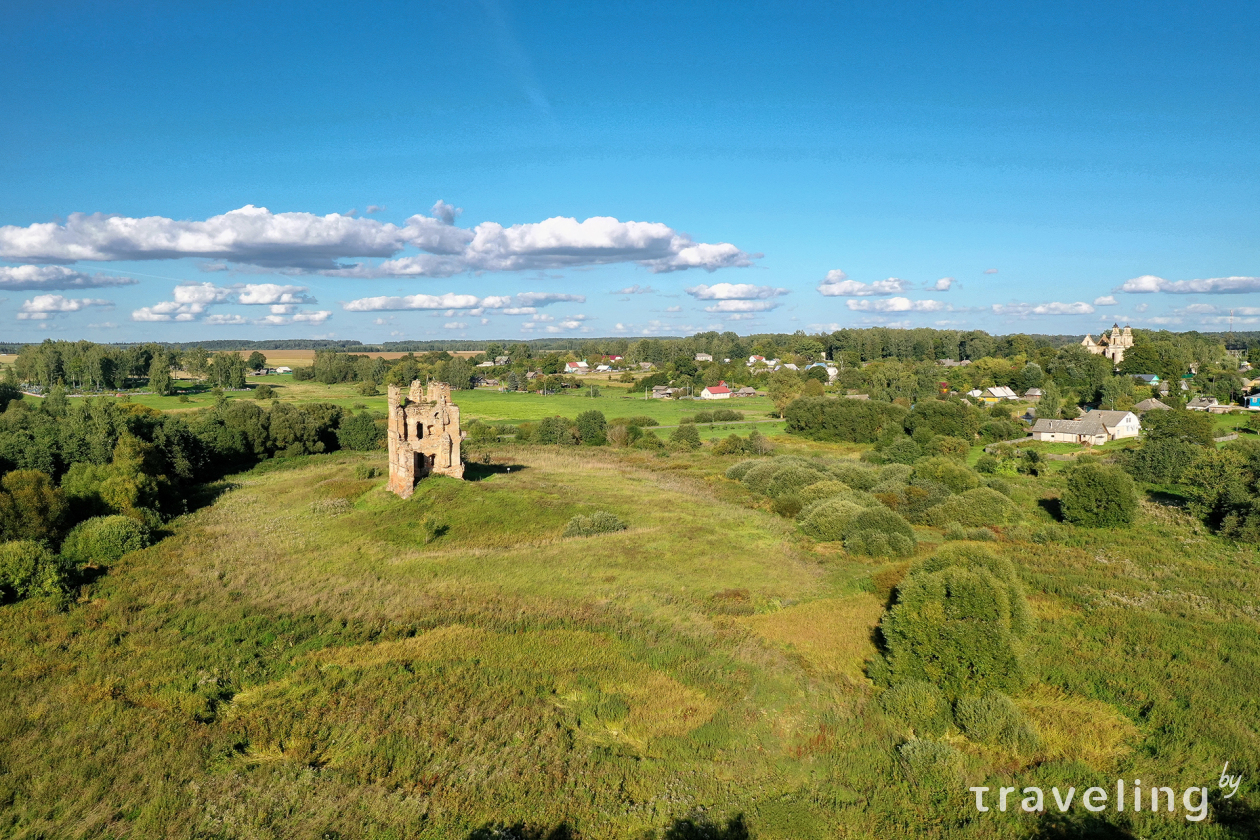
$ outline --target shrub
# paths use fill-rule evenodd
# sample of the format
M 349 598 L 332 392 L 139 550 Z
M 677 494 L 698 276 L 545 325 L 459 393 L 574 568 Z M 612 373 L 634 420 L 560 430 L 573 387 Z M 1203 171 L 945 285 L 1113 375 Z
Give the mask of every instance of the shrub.
M 1012 497 L 1013 489 L 1008 482 L 1000 478 L 994 477 L 982 479 L 982 486 L 996 491 L 1009 498 Z
M 924 448 L 925 454 L 952 459 L 960 462 L 965 461 L 970 451 L 971 443 L 960 438 L 945 436 L 937 436 L 932 438 Z
M 429 544 L 449 532 L 449 526 L 445 523 L 432 517 L 427 517 L 421 522 L 422 544 Z
M 532 442 L 547 445 L 576 445 L 578 441 L 571 422 L 566 418 L 558 416 L 543 417 L 534 428 L 532 435 Z
M 960 401 L 927 399 L 919 401 L 904 419 L 907 432 L 914 433 L 923 430 L 933 435 L 941 435 L 959 438 L 969 441 L 975 438 L 982 416 L 981 412 Z
M 899 437 L 890 444 L 882 449 L 880 453 L 886 462 L 896 464 L 912 464 L 922 457 L 922 448 L 910 437 Z
M 833 542 L 843 540 L 846 527 L 853 518 L 864 509 L 854 502 L 841 498 L 833 498 L 817 502 L 808 509 L 802 517 L 799 526 L 802 532 L 813 539 L 824 542 Z
M 700 424 L 708 424 L 714 422 L 714 416 L 712 412 L 706 411 L 700 411 L 695 414 L 694 417 L 684 419 L 680 422 L 690 422 Z
M 357 390 L 360 395 L 365 396 L 375 396 L 379 395 L 377 383 L 371 380 L 368 380 L 361 383 Z
M 61 545 L 61 553 L 64 559 L 75 564 L 105 564 L 115 562 L 126 553 L 142 549 L 149 545 L 149 531 L 145 526 L 130 517 L 119 515 L 111 515 L 92 518 L 84 521 L 71 530 Z
M 274 396 L 274 390 L 269 384 L 259 384 L 253 389 L 252 396 L 254 399 L 261 400 L 271 400 Z
M 378 467 L 365 464 L 361 464 L 356 466 L 354 473 L 356 479 L 361 480 L 366 480 L 376 478 L 381 476 L 384 472 Z
M 995 443 L 1004 441 L 1021 440 L 1027 437 L 1026 427 L 1021 423 L 1008 419 L 989 421 L 981 426 L 979 431 L 981 439 L 986 443 Z
M 975 468 L 979 473 L 988 474 L 993 474 L 997 472 L 1000 466 L 1000 461 L 994 456 L 987 454 L 982 454 L 975 464 Z
M 877 476 L 877 483 L 891 481 L 904 484 L 909 483 L 914 471 L 912 466 L 901 464 L 890 464 L 873 471 Z
M 901 516 L 886 508 L 877 507 L 864 509 L 849 520 L 844 530 L 844 545 L 847 552 L 876 557 L 905 557 L 913 555 L 917 542 L 910 524 Z
M 996 541 L 996 536 L 992 530 L 983 527 L 967 528 L 957 522 L 951 522 L 945 528 L 944 538 L 948 541 Z
M 624 426 L 636 426 L 642 428 L 656 426 L 660 423 L 654 418 L 646 416 L 631 416 L 627 417 L 614 418 L 608 421 L 609 426 L 621 425 Z
M 1000 525 L 1013 521 L 1019 514 L 1018 507 L 1008 498 L 998 491 L 985 487 L 980 487 L 952 497 L 936 507 L 927 514 L 927 522 L 940 528 L 952 522 L 957 522 L 965 526 Z
M 934 481 L 917 481 L 911 485 L 901 485 L 895 492 L 875 493 L 874 497 L 891 510 L 896 512 L 911 522 L 918 523 L 924 521 L 929 510 L 947 500 L 951 495 L 949 488 Z
M 717 409 L 712 412 L 714 422 L 736 422 L 744 420 L 744 415 L 742 412 L 730 409 Z
M 595 410 L 580 413 L 574 421 L 581 444 L 585 446 L 601 446 L 607 443 L 606 431 L 607 425 L 606 419 L 602 412 Z
M 1084 464 L 1073 469 L 1068 477 L 1066 486 L 1060 501 L 1063 517 L 1073 524 L 1096 527 L 1113 527 L 1131 524 L 1137 511 L 1138 498 L 1136 486 L 1128 474 L 1114 466 L 1098 464 Z
M 626 530 L 628 525 L 614 514 L 604 511 L 597 511 L 589 516 L 578 515 L 573 517 L 567 524 L 563 532 L 563 537 L 584 537 Z
M 669 438 L 670 443 L 677 448 L 692 451 L 700 448 L 701 444 L 699 433 L 694 424 L 683 424 L 674 429 Z
M 746 472 L 742 481 L 749 490 L 760 495 L 765 495 L 774 476 L 783 465 L 777 459 L 758 464 Z
M 641 436 L 634 442 L 633 446 L 638 449 L 659 451 L 664 449 L 665 443 L 658 438 L 655 433 L 649 430 L 643 432 Z
M 913 739 L 899 746 L 898 753 L 909 779 L 916 784 L 929 788 L 936 788 L 953 785 L 962 771 L 962 755 L 957 749 L 946 743 L 925 739 Z
M 0 589 L 6 597 L 23 598 L 42 595 L 56 595 L 64 590 L 64 578 L 62 568 L 50 551 L 43 544 L 29 540 L 20 540 L 0 543 Z
M 775 513 L 786 518 L 796 518 L 800 513 L 803 507 L 801 500 L 796 494 L 785 494 L 774 498 L 773 509 Z
M 884 712 L 906 723 L 917 735 L 944 735 L 950 721 L 949 705 L 940 690 L 928 683 L 917 680 L 907 680 L 888 689 L 879 698 L 880 705 Z
M 362 451 L 369 451 L 383 448 L 385 437 L 384 432 L 377 425 L 376 421 L 366 412 L 362 412 L 343 419 L 336 431 L 337 440 L 342 449 Z
M 998 692 L 991 691 L 978 696 L 963 696 L 958 698 L 954 706 L 954 721 L 969 739 L 977 743 L 994 744 L 1020 750 L 1031 750 L 1037 746 L 1038 739 L 1036 733 L 1010 698 Z
M 742 481 L 748 472 L 755 467 L 760 465 L 765 462 L 757 460 L 745 460 L 733 465 L 726 470 L 725 477 L 732 480 Z
M 982 546 L 955 544 L 942 547 L 934 556 L 916 566 L 898 588 L 896 602 L 880 623 L 887 650 L 887 677 L 889 681 L 924 680 L 940 687 L 950 697 L 993 691 L 1017 690 L 1025 681 L 1019 637 L 1028 631 L 1032 620 L 1011 563 Z
M 920 461 L 914 465 L 913 478 L 914 482 L 925 481 L 934 482 L 945 486 L 953 493 L 962 493 L 980 486 L 980 480 L 977 474 L 963 465 L 944 457 L 932 457 Z
M 807 486 L 800 490 L 798 495 L 804 505 L 808 506 L 829 498 L 840 498 L 857 503 L 862 507 L 871 506 L 875 501 L 873 497 L 852 488 L 843 482 L 832 480 L 823 480 Z
M 717 455 L 740 454 L 748 454 L 747 442 L 736 434 L 732 433 L 722 440 L 714 443 L 713 453 Z
M 625 447 L 630 445 L 633 441 L 630 430 L 632 428 L 638 428 L 624 425 L 610 425 L 607 429 L 606 435 L 607 443 L 615 447 Z
M 1121 464 L 1136 480 L 1154 483 L 1177 483 L 1205 449 L 1182 440 L 1172 439 L 1146 439 L 1138 448 L 1121 452 Z
M 766 488 L 766 494 L 773 498 L 788 494 L 795 494 L 804 488 L 825 479 L 824 474 L 812 468 L 795 465 L 788 465 L 775 472 Z
M 869 491 L 879 482 L 879 471 L 861 466 L 854 462 L 839 462 L 829 466 L 828 471 L 838 480 L 858 490 Z

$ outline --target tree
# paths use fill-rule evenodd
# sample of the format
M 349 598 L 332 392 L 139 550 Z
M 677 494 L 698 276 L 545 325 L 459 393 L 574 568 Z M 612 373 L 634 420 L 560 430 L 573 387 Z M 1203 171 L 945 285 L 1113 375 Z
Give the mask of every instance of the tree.
M 384 440 L 383 432 L 369 413 L 365 411 L 358 414 L 354 414 L 343 420 L 338 427 L 336 434 L 339 445 L 342 449 L 365 451 L 380 449 Z
M 1078 525 L 1098 527 L 1115 527 L 1130 524 L 1134 519 L 1138 505 L 1138 493 L 1132 478 L 1119 467 L 1099 464 L 1085 464 L 1075 468 L 1069 475 L 1060 502 L 1062 513 L 1066 520 Z
M 700 448 L 701 443 L 698 431 L 694 423 L 690 423 L 680 425 L 674 429 L 669 438 L 670 442 L 679 448 L 693 451 Z
M 606 419 L 603 413 L 597 410 L 591 410 L 579 414 L 574 421 L 582 446 L 601 446 L 607 443 L 606 431 L 607 427 Z
M 770 376 L 767 392 L 783 420 L 786 407 L 801 394 L 802 384 L 800 378 L 795 372 L 786 369 L 777 371 Z
M 61 490 L 54 486 L 48 474 L 35 470 L 15 470 L 5 474 L 0 485 L 0 540 L 15 540 L 55 541 L 60 533 L 62 524 L 68 512 L 66 500 Z
M 1057 418 L 1062 408 L 1063 402 L 1061 392 L 1053 380 L 1046 379 L 1041 387 L 1042 396 L 1038 403 L 1036 410 L 1037 416 L 1050 419 Z
M 33 540 L 9 541 L 0 545 L 0 590 L 19 599 L 39 595 L 55 595 L 63 590 L 64 583 L 63 572 L 56 559 L 46 546 Z
M 256 372 L 264 369 L 267 365 L 267 361 L 266 356 L 255 349 L 249 356 L 246 362 L 248 368 Z

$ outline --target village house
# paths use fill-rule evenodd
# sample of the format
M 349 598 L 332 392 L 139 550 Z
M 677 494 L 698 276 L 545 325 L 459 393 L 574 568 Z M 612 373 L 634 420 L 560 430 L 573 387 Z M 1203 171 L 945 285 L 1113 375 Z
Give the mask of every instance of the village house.
M 984 389 L 980 396 L 981 400 L 986 403 L 996 403 L 1005 400 L 1019 400 L 1018 396 L 1011 388 L 1004 386 L 995 386 Z
M 1033 402 L 1039 402 L 1043 395 L 1043 391 L 1038 388 L 1028 388 L 1024 394 L 1024 399 Z
M 727 387 L 725 381 L 720 381 L 717 385 L 705 387 L 700 394 L 700 399 L 710 400 L 719 399 L 727 399 L 731 397 L 732 393 L 731 389 Z
M 1095 355 L 1104 355 L 1117 366 L 1123 361 L 1125 351 L 1133 346 L 1133 338 L 1131 328 L 1126 325 L 1122 331 L 1118 324 L 1114 324 L 1110 334 L 1101 334 L 1097 342 L 1088 334 L 1081 340 L 1081 345 Z
M 495 357 L 494 362 L 495 366 L 504 366 L 510 363 L 510 357 L 506 355 L 502 355 Z
M 589 366 L 585 360 L 577 362 L 566 362 L 564 372 L 571 375 L 582 375 L 590 372 Z
M 1211 411 L 1219 407 L 1219 401 L 1214 397 L 1200 395 L 1189 401 L 1186 406 L 1187 410 L 1200 411 Z
M 734 396 L 738 398 L 754 397 L 759 395 L 754 388 L 748 386 L 744 386 L 734 393 Z
M 693 361 L 700 362 L 712 362 L 713 359 L 712 355 L 705 353 L 696 353 Z
M 1148 398 L 1136 404 L 1133 409 L 1135 412 L 1142 413 L 1152 410 L 1170 410 L 1170 407 L 1159 400 L 1154 398 Z
M 1065 442 L 1092 445 L 1099 445 L 1115 440 L 1138 436 L 1141 426 L 1137 415 L 1130 411 L 1091 410 L 1078 420 L 1038 419 L 1032 429 L 1033 440 L 1048 442 Z

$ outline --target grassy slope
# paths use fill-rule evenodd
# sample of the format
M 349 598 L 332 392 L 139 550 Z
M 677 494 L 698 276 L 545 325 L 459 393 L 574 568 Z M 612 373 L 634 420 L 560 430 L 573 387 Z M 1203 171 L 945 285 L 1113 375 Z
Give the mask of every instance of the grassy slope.
M 38 599 L 0 608 L 0 836 L 264 837 L 452 837 L 490 821 L 572 826 L 585 837 L 633 837 L 702 806 L 720 814 L 746 813 L 759 837 L 1022 837 L 1039 830 L 1030 818 L 969 812 L 964 784 L 913 786 L 891 756 L 906 734 L 876 712 L 860 670 L 882 604 L 870 575 L 886 568 L 807 544 L 720 474 L 727 459 L 527 448 L 505 451 L 480 482 L 429 481 L 406 503 L 350 475 L 367 456 L 341 454 L 267 464 L 238 478 L 216 503 L 175 523 L 171 539 L 121 561 L 65 613 Z M 1137 776 L 1176 786 L 1201 784 L 1227 760 L 1250 774 L 1260 763 L 1253 676 L 1260 664 L 1256 625 L 1260 574 L 1253 553 L 1223 547 L 1177 511 L 1148 505 L 1132 532 L 1066 531 L 1070 544 L 999 543 L 1020 565 L 1041 623 L 1030 645 L 1034 672 L 1048 685 L 1017 698 L 1043 728 L 1044 754 L 1024 757 L 970 750 L 965 783 L 1052 783 Z M 614 511 L 632 525 L 625 533 L 571 541 L 556 536 L 569 516 L 597 509 Z M 1246 836 L 1143 815 L 1139 836 Z M 1012 480 L 1033 523 L 1050 521 L 1036 499 L 1056 491 L 1053 478 Z M 446 534 L 423 546 L 420 523 L 429 516 L 447 525 Z M 784 449 L 804 454 L 820 448 L 793 440 Z

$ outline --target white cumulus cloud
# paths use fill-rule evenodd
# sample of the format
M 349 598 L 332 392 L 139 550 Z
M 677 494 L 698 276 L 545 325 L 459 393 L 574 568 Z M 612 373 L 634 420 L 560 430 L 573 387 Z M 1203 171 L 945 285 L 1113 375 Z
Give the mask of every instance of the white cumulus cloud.
M 1093 302 L 1093 306 L 1110 306 L 1117 305 L 1118 303 L 1117 299 L 1112 295 L 1110 295 L 1097 297 Z
M 847 305 L 850 310 L 868 312 L 934 312 L 946 310 L 948 305 L 942 301 L 932 300 L 914 300 L 904 297 L 894 297 L 883 300 L 874 300 L 864 299 L 847 301 Z
M 830 271 L 816 289 L 824 296 L 855 297 L 897 295 L 909 290 L 908 284 L 897 277 L 871 283 L 864 283 L 849 279 L 843 270 L 836 269 Z
M 244 284 L 238 288 L 236 302 L 241 304 L 254 305 L 293 304 L 314 303 L 314 299 L 309 296 L 307 287 L 302 286 L 266 283 L 262 284 Z
M 95 299 L 74 299 L 55 294 L 35 295 L 32 299 L 24 301 L 17 315 L 18 320 L 46 320 L 56 316 L 79 311 L 89 307 L 112 307 L 113 303 L 107 300 Z
M 718 301 L 715 305 L 705 307 L 705 312 L 718 313 L 741 313 L 764 312 L 772 310 L 778 307 L 781 303 L 771 300 L 744 300 L 727 299 Z
M 110 276 L 98 273 L 91 275 L 60 265 L 22 265 L 18 266 L 0 266 L 0 290 L 57 290 L 132 285 L 138 283 L 134 278 L 120 276 Z
M 768 286 L 759 286 L 752 284 L 717 283 L 710 285 L 703 284 L 687 288 L 684 291 L 698 300 L 763 300 L 787 294 L 790 290 Z
M 1036 304 L 1022 303 L 996 304 L 992 305 L 993 312 L 999 315 L 1011 316 L 1025 318 L 1036 315 L 1083 315 L 1092 314 L 1095 310 L 1093 305 L 1083 302 L 1052 302 Z
M 1171 281 L 1152 275 L 1144 275 L 1126 281 L 1115 290 L 1121 292 L 1142 294 L 1159 292 L 1177 294 L 1240 294 L 1260 292 L 1260 277 L 1239 276 Z
M 536 308 L 559 302 L 571 302 L 584 303 L 586 299 L 583 295 L 526 292 L 507 296 L 489 296 L 481 298 L 474 295 L 451 293 L 436 295 L 419 294 L 402 296 L 382 296 L 362 298 L 342 303 L 342 308 L 348 311 L 439 310 L 467 310 L 478 315 L 485 310 L 497 310 L 505 314 L 515 315 L 534 314 Z
M 939 279 L 929 286 L 928 287 L 928 291 L 949 291 L 956 280 L 952 277 L 945 277 Z

